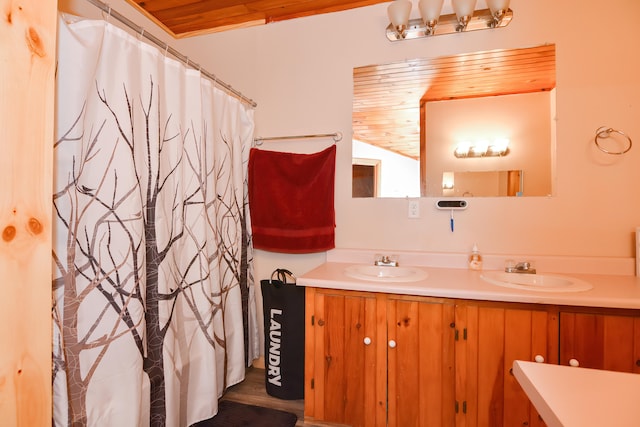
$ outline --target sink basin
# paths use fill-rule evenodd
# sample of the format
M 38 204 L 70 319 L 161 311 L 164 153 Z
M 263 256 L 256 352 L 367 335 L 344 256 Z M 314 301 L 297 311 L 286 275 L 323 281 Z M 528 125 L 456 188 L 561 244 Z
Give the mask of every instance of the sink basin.
M 481 274 L 482 279 L 492 284 L 505 287 L 527 290 L 550 292 L 581 292 L 591 289 L 592 285 L 582 280 L 569 277 L 543 274 L 532 274 L 510 273 L 495 271 L 488 271 Z
M 347 276 L 358 279 L 363 280 L 381 282 L 411 282 L 423 280 L 428 277 L 428 273 L 423 269 L 416 267 L 400 267 L 365 265 L 353 265 L 346 268 L 344 272 Z

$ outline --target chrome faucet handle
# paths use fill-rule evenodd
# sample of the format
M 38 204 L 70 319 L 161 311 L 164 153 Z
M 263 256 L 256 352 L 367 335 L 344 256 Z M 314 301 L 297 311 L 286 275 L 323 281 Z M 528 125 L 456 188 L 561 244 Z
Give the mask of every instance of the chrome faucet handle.
M 379 266 L 390 266 L 397 267 L 398 263 L 395 256 L 383 255 L 376 254 L 374 265 Z
M 515 263 L 511 260 L 507 260 L 505 266 L 505 272 L 512 273 L 522 273 L 535 274 L 536 270 L 533 265 L 530 261 L 524 261 Z

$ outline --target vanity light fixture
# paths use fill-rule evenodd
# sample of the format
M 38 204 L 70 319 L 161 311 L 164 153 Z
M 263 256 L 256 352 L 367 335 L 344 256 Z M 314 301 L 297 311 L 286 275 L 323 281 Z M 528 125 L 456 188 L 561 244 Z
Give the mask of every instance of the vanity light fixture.
M 490 143 L 487 141 L 479 141 L 473 144 L 466 142 L 459 143 L 454 151 L 455 157 L 460 158 L 498 157 L 506 156 L 510 151 L 508 146 L 509 142 L 508 139 L 500 139 Z
M 388 14 L 391 22 L 386 29 L 387 38 L 392 41 L 405 40 L 425 37 L 435 35 L 440 35 L 504 27 L 508 25 L 513 17 L 513 12 L 509 7 L 510 0 L 485 0 L 489 8 L 475 11 L 476 0 L 451 0 L 451 5 L 455 13 L 441 15 L 444 0 L 419 0 L 418 7 L 421 17 L 416 19 L 410 19 L 412 4 L 411 0 L 393 0 L 388 8 Z

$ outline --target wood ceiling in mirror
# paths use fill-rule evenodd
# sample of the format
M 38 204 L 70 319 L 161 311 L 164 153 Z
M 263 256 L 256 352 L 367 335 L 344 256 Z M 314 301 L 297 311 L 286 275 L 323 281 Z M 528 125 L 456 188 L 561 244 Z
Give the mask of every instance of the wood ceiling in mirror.
M 436 58 L 408 60 L 389 64 L 366 66 L 354 69 L 353 138 L 416 159 L 420 159 L 420 102 L 546 91 L 555 88 L 555 45 L 544 45 L 539 47 L 479 52 Z
M 254 1 L 228 0 L 126 0 L 173 36 L 179 38 L 269 23 L 319 14 L 341 11 L 386 2 L 390 0 L 258 0 Z

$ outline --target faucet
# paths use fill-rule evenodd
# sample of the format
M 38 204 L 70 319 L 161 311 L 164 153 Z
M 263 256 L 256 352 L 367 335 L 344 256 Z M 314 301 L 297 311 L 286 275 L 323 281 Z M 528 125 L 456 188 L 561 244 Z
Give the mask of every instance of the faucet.
M 509 265 L 505 268 L 505 272 L 510 273 L 532 274 L 536 274 L 536 269 L 532 266 L 530 262 L 526 261 L 515 264 L 515 266 Z
M 395 267 L 399 266 L 397 261 L 391 257 L 387 255 L 383 255 L 379 257 L 376 257 L 374 264 L 374 265 L 379 266 L 385 266 Z

